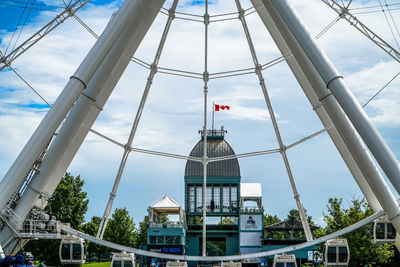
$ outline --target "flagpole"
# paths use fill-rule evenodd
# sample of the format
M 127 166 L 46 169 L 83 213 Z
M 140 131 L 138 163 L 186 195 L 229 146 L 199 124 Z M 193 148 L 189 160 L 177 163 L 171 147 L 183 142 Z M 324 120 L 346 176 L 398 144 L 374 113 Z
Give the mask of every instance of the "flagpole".
M 212 110 L 213 108 L 213 112 L 212 115 L 213 113 L 212 118 L 212 131 L 214 131 L 214 120 L 215 106 L 214 102 L 213 101 Z

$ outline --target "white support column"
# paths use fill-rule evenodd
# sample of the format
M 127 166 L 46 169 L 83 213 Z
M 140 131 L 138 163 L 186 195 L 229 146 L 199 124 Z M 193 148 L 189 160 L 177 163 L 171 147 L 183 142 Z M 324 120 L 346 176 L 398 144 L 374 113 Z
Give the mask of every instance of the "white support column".
M 310 83 L 299 64 L 294 56 L 287 56 L 286 61 L 291 69 L 313 108 L 326 129 L 328 128 L 327 132 L 335 145 L 364 195 L 374 211 L 377 212 L 382 209 L 382 208 L 361 170 L 359 166 L 355 160 L 353 155 L 347 146 L 342 136 L 336 127 L 331 127 L 333 123 L 324 106 L 322 105 L 313 89 L 316 86 L 321 86 L 321 84 Z M 277 27 L 275 23 L 267 12 L 265 7 L 262 4 L 260 0 L 251 0 L 264 24 L 270 33 L 274 41 L 277 45 L 283 55 L 291 55 L 292 53 Z M 344 127 L 352 129 L 354 128 L 351 124 L 349 120 L 345 117 Z
M 285 22 L 277 11 L 274 6 L 274 0 L 270 1 L 262 0 L 255 0 L 261 5 L 257 6 L 267 12 L 276 25 L 280 25 L 278 29 L 285 40 L 287 45 L 290 49 L 313 87 L 313 89 L 326 109 L 335 126 L 339 131 L 358 164 L 366 179 L 381 205 L 385 210 L 397 231 L 400 231 L 400 209 L 395 198 L 374 164 L 372 159 L 367 152 L 362 142 L 352 127 L 348 127 L 346 123 L 345 115 L 340 107 L 332 95 L 325 87 L 323 81 L 315 68 L 309 59 Z
M 274 6 L 291 31 L 323 80 L 326 86 L 334 96 L 362 138 L 398 193 L 400 193 L 400 164 L 382 137 L 348 87 L 343 78 L 338 72 L 326 55 L 318 46 L 306 29 L 304 25 L 292 8 L 286 1 L 276 0 L 271 0 Z
M 129 21 L 113 46 L 107 54 L 100 66 L 89 82 L 87 88 L 82 94 L 71 110 L 66 120 L 44 158 L 38 175 L 36 175 L 23 195 L 15 211 L 19 217 L 26 218 L 31 208 L 36 205 L 42 208 L 46 205 L 46 198 L 52 194 L 87 134 L 91 126 L 104 105 L 137 48 L 159 11 L 164 1 L 162 0 L 138 0 L 135 6 L 128 15 Z
M 121 7 L 120 11 L 109 23 L 99 39 L 92 48 L 71 78 L 70 80 L 40 124 L 31 137 L 0 183 L 0 211 L 5 207 L 9 199 L 23 182 L 31 167 L 53 137 L 57 129 L 65 117 L 80 94 L 86 87 L 89 81 L 118 37 L 129 20 L 131 12 L 138 6 L 138 1 L 126 1 Z

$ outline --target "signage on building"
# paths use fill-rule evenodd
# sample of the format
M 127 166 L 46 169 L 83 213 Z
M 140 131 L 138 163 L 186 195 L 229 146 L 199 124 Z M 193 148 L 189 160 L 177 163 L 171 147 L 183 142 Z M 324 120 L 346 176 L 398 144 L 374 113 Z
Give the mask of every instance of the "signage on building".
M 241 231 L 246 230 L 256 230 L 261 231 L 262 229 L 262 215 L 258 214 L 251 214 L 249 215 L 241 215 L 240 218 L 240 229 Z
M 261 246 L 262 234 L 261 232 L 240 232 L 240 246 Z
M 148 251 L 160 253 L 175 254 L 180 255 L 184 254 L 184 249 L 182 245 L 148 245 Z

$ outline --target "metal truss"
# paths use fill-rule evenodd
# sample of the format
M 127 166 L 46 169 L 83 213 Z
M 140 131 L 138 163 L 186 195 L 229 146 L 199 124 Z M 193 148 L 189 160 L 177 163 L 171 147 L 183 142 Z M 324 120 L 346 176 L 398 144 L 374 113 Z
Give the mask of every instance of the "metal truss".
M 344 7 L 339 4 L 333 0 L 320 0 L 334 10 L 339 16 L 347 21 L 365 36 L 383 50 L 395 60 L 400 63 L 400 55 L 399 51 L 398 51 L 379 36 L 370 29 L 358 19 L 353 15 L 349 12 L 348 7 Z
M 90 1 L 88 0 L 78 0 L 67 6 L 66 6 L 65 10 L 58 15 L 38 31 L 16 48 L 8 54 L 0 58 L 0 71 L 9 66 L 10 66 L 13 61 L 25 52 L 40 40 L 48 34 L 67 19 L 72 16 L 81 8 Z

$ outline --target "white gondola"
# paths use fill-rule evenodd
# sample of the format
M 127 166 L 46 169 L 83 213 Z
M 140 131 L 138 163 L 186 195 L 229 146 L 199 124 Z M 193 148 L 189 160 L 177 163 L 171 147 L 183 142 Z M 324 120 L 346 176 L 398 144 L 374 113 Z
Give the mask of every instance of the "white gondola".
M 347 239 L 330 239 L 332 240 L 328 240 L 325 244 L 324 263 L 324 267 L 335 266 L 340 266 L 344 267 L 349 265 L 350 255 L 349 247 L 348 244 Z
M 112 253 L 112 256 L 111 267 L 135 267 L 135 257 L 134 253 L 128 253 L 124 251 L 120 253 Z
M 86 260 L 85 249 L 85 241 L 81 238 L 70 236 L 66 236 L 68 237 L 63 238 L 60 245 L 59 251 L 59 255 L 61 264 L 84 264 Z
M 188 267 L 187 262 L 183 261 L 178 261 L 179 260 L 175 261 L 168 261 L 166 265 L 166 267 Z
M 289 254 L 284 254 L 286 253 L 279 255 L 275 255 L 274 260 L 273 267 L 297 267 L 297 264 L 295 255 Z
M 394 243 L 396 238 L 396 233 L 395 229 L 388 219 L 384 218 L 380 218 L 376 220 L 375 219 L 373 232 L 374 238 L 374 242 L 383 243 Z
M 236 262 L 230 261 L 228 262 L 222 262 L 221 267 L 240 267 L 242 266 L 241 262 Z

